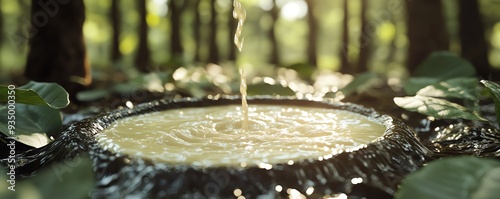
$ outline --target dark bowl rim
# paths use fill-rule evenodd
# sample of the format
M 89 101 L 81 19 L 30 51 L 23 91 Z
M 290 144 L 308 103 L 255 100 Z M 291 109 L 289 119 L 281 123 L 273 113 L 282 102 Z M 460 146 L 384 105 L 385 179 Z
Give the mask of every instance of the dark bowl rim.
M 119 152 L 112 152 L 97 142 L 96 136 L 117 120 L 142 114 L 179 108 L 200 107 L 226 105 L 241 104 L 241 97 L 233 95 L 218 95 L 202 98 L 179 98 L 163 99 L 139 104 L 131 108 L 125 107 L 118 108 L 105 113 L 102 113 L 78 122 L 80 124 L 90 124 L 91 129 L 85 128 L 89 133 L 84 133 L 87 137 L 86 139 L 90 149 L 94 149 L 103 150 L 112 155 L 126 158 L 132 161 L 142 160 L 150 164 L 162 164 L 177 167 L 188 167 L 199 170 L 207 170 L 218 168 L 222 168 L 242 170 L 253 168 L 259 168 L 258 165 L 248 165 L 244 167 L 234 166 L 222 166 L 204 167 L 186 164 L 176 164 L 158 161 L 154 161 L 146 157 L 141 157 Z M 311 107 L 335 109 L 353 112 L 365 116 L 378 123 L 385 126 L 385 132 L 380 136 L 367 143 L 349 150 L 344 150 L 331 154 L 330 159 L 341 153 L 361 150 L 370 144 L 376 143 L 380 140 L 399 132 L 396 128 L 398 127 L 410 128 L 400 121 L 396 126 L 394 118 L 388 115 L 379 113 L 372 108 L 368 108 L 357 104 L 337 101 L 331 98 L 319 98 L 311 99 L 288 96 L 276 96 L 263 95 L 259 96 L 247 97 L 250 107 L 252 104 L 277 105 L 286 105 Z M 297 162 L 305 161 L 312 163 L 316 161 L 323 161 L 316 158 L 308 158 Z M 289 163 L 274 163 L 273 165 L 284 165 Z M 415 135 L 410 137 L 418 138 Z

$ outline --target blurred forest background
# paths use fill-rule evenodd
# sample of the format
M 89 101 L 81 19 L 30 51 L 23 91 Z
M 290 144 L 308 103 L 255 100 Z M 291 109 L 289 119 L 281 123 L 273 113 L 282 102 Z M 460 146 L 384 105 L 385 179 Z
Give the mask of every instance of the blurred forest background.
M 238 52 L 233 42 L 237 21 L 232 17 L 233 0 L 148 0 L 144 1 L 120 0 L 22 0 L 15 1 L 0 0 L 0 83 L 5 84 L 18 81 L 18 77 L 26 77 L 40 81 L 57 81 L 71 92 L 78 90 L 65 85 L 69 81 L 85 85 L 91 84 L 88 75 L 92 74 L 92 80 L 119 82 L 144 73 L 159 72 L 167 77 L 162 84 L 167 91 L 171 85 L 166 84 L 178 68 L 201 67 L 211 67 L 213 71 L 244 66 L 250 75 L 265 74 L 279 67 L 292 68 L 307 80 L 319 71 L 335 71 L 350 74 L 372 71 L 387 77 L 405 78 L 427 55 L 436 50 L 448 50 L 467 59 L 477 67 L 478 75 L 484 78 L 500 78 L 495 75 L 500 67 L 500 0 L 494 0 L 309 0 L 240 0 L 248 13 L 243 30 L 245 41 L 242 52 Z M 221 66 L 215 68 L 208 63 L 214 63 Z M 92 73 L 84 70 L 89 65 Z M 81 43 L 81 31 L 84 38 Z M 179 73 L 188 73 L 183 69 Z M 68 70 L 73 67 L 81 69 Z M 228 77 L 237 79 L 236 75 Z

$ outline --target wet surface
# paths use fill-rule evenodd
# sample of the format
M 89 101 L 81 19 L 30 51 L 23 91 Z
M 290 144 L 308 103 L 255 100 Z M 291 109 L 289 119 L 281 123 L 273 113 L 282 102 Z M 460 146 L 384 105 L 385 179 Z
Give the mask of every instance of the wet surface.
M 18 156 L 19 163 L 18 168 L 19 177 L 31 176 L 39 169 L 53 162 L 74 157 L 78 155 L 89 155 L 92 160 L 98 184 L 92 196 L 96 198 L 118 198 L 126 196 L 132 196 L 160 198 L 200 198 L 211 197 L 234 198 L 239 195 L 248 198 L 284 198 L 303 195 L 314 198 L 326 195 L 345 194 L 353 198 L 391 198 L 398 185 L 404 176 L 416 170 L 432 157 L 432 152 L 419 142 L 413 129 L 394 119 L 358 105 L 334 102 L 328 100 L 318 101 L 300 100 L 289 98 L 260 97 L 249 99 L 250 103 L 257 104 L 295 105 L 346 110 L 362 114 L 374 118 L 386 126 L 388 130 L 381 139 L 353 152 L 346 152 L 326 157 L 295 162 L 294 164 L 277 164 L 266 167 L 226 167 L 198 168 L 187 165 L 172 165 L 134 158 L 121 154 L 115 154 L 98 145 L 94 136 L 114 121 L 121 118 L 154 111 L 186 107 L 196 107 L 235 104 L 241 103 L 238 97 L 197 100 L 188 98 L 156 101 L 139 105 L 131 109 L 124 108 L 89 118 L 71 125 L 53 142 L 43 148 L 29 151 Z
M 155 101 L 136 106 L 132 109 L 126 107 L 128 100 L 123 101 L 123 107 L 108 113 L 106 109 L 92 107 L 76 114 L 67 114 L 65 120 L 66 130 L 50 144 L 40 149 L 32 149 L 19 143 L 17 161 L 17 174 L 19 178 L 33 176 L 38 170 L 55 162 L 73 158 L 80 155 L 87 155 L 91 157 L 98 182 L 92 198 L 117 198 L 128 196 L 163 198 L 204 198 L 211 197 L 234 198 L 241 196 L 252 198 L 259 196 L 263 198 L 285 198 L 302 195 L 311 198 L 321 198 L 326 195 L 333 196 L 345 195 L 351 198 L 391 198 L 403 178 L 432 160 L 453 156 L 466 155 L 498 158 L 500 153 L 500 135 L 495 124 L 494 105 L 490 103 L 484 105 L 481 111 L 491 122 L 476 122 L 456 120 L 433 120 L 417 113 L 412 113 L 381 103 L 374 107 L 378 112 L 391 115 L 395 118 L 401 118 L 410 128 L 399 121 L 360 106 L 327 101 L 315 102 L 285 98 L 277 99 L 266 97 L 252 99 L 251 104 L 288 104 L 326 108 L 344 109 L 376 118 L 391 130 L 383 138 L 356 151 L 338 154 L 329 158 L 299 161 L 292 164 L 276 164 L 266 168 L 252 167 L 239 168 L 231 167 L 197 168 L 187 165 L 171 165 L 132 158 L 123 154 L 114 154 L 98 145 L 93 137 L 113 121 L 121 118 L 153 111 L 171 109 L 182 107 L 196 107 L 212 105 L 239 104 L 238 98 L 196 100 L 187 98 Z M 7 154 L 0 154 L 0 162 L 5 164 Z M 100 112 L 106 112 L 93 117 Z

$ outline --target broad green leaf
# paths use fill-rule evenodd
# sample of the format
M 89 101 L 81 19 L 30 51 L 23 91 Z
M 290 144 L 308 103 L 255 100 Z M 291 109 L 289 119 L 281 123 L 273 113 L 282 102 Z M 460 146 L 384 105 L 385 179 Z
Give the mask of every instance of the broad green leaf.
M 450 98 L 467 99 L 473 101 L 478 101 L 478 80 L 475 78 L 455 78 L 447 80 L 431 85 L 425 87 L 417 92 L 417 95 L 423 96 L 443 98 Z
M 272 95 L 292 96 L 296 95 L 294 91 L 287 87 L 283 87 L 282 85 L 278 84 L 270 85 L 272 84 L 262 83 L 258 83 L 256 84 L 252 84 L 248 85 L 247 92 L 248 96 L 263 95 Z
M 340 90 L 345 96 L 348 96 L 356 92 L 361 92 L 366 89 L 370 87 L 375 79 L 377 78 L 377 74 L 372 72 L 366 72 L 358 75 L 348 84 Z
M 479 120 L 485 120 L 476 112 L 470 110 L 458 104 L 441 99 L 430 97 L 422 96 L 418 96 L 404 97 L 395 97 L 394 102 L 400 107 L 413 112 L 417 112 L 428 116 L 432 116 L 439 119 L 456 119 Z
M 435 84 L 435 83 L 439 82 L 439 79 L 435 78 L 423 77 L 412 77 L 408 79 L 403 88 L 406 94 L 409 95 L 414 95 L 421 89 L 429 85 Z
M 500 189 L 500 162 L 496 160 L 484 159 L 472 157 L 455 157 L 432 162 L 423 168 L 410 175 L 403 180 L 401 187 L 395 195 L 395 199 L 477 199 L 498 198 L 498 194 Z
M 9 178 L 6 174 L 9 170 L 0 169 L 3 175 L 0 175 L 0 185 L 3 189 L 0 189 L 0 198 L 6 198 L 33 199 L 38 198 L 65 199 L 69 198 L 82 199 L 90 198 L 90 194 L 95 185 L 95 179 L 90 159 L 87 157 L 79 157 L 74 160 L 53 164 L 40 171 L 37 175 L 32 178 L 21 180 L 16 179 L 14 191 L 7 189 L 10 185 Z
M 53 108 L 58 109 L 66 107 L 69 103 L 69 94 L 62 87 L 57 84 L 53 83 L 44 83 L 31 81 L 27 84 L 20 87 L 14 89 L 15 93 L 15 98 L 12 102 L 24 104 L 49 106 Z M 8 95 L 9 90 L 7 86 L 0 86 L 0 103 L 7 103 L 11 99 Z
M 484 84 L 490 93 L 494 101 L 495 105 L 495 109 L 497 120 L 497 122 L 500 126 L 500 85 L 497 84 L 493 82 L 486 80 L 481 80 L 481 83 Z
M 24 144 L 37 148 L 39 148 L 46 145 L 50 142 L 51 142 L 50 138 L 44 133 L 32 133 L 28 135 L 26 135 L 22 134 L 17 136 L 17 138 L 16 140 Z
M 472 194 L 470 198 L 489 198 L 496 197 L 498 196 L 498 192 L 500 188 L 500 167 L 496 167 L 491 169 L 485 174 L 483 176 L 476 191 Z
M 61 131 L 62 121 L 60 111 L 46 106 L 40 106 L 20 104 L 16 104 L 15 109 L 15 120 L 14 118 L 15 124 L 11 126 L 15 126 L 14 132 L 16 136 L 25 135 L 20 137 L 19 136 L 19 141 L 28 145 L 33 146 L 33 140 L 39 139 L 42 140 L 39 134 L 44 134 L 48 136 L 54 136 L 58 135 Z M 12 136 L 8 128 L 8 112 L 7 107 L 4 107 L 3 110 L 0 110 L 0 131 L 8 136 Z
M 413 77 L 425 77 L 436 78 L 442 80 L 454 78 L 459 77 L 473 77 L 476 73 L 474 66 L 469 62 L 449 52 L 445 51 L 436 51 L 429 56 L 417 67 L 413 73 Z
M 406 82 L 404 86 L 404 90 L 407 95 L 413 95 L 419 90 L 427 86 L 449 79 L 461 77 L 473 77 L 476 73 L 475 69 L 473 65 L 467 61 L 449 52 L 443 51 L 434 52 L 429 56 L 417 67 L 413 73 L 411 78 Z

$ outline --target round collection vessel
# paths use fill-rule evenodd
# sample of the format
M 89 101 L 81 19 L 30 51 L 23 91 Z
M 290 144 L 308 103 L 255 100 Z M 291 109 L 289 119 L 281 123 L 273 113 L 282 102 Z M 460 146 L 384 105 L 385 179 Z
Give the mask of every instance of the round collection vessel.
M 419 168 L 425 163 L 430 151 L 420 143 L 412 129 L 396 119 L 356 104 L 336 102 L 330 99 L 313 100 L 284 97 L 256 96 L 247 99 L 250 105 L 269 105 L 292 106 L 340 110 L 360 114 L 385 127 L 385 132 L 379 137 L 365 145 L 344 151 L 333 152 L 320 158 L 316 156 L 289 162 L 274 162 L 266 165 L 250 164 L 242 166 L 221 165 L 211 166 L 203 166 L 157 160 L 153 160 L 117 151 L 99 141 L 102 133 L 117 121 L 139 115 L 182 108 L 199 108 L 241 104 L 241 98 L 232 96 L 217 97 L 199 99 L 189 98 L 160 100 L 138 105 L 133 108 L 124 108 L 101 114 L 78 122 L 67 128 L 59 138 L 46 147 L 46 153 L 65 150 L 70 153 L 58 156 L 73 157 L 78 154 L 88 154 L 93 163 L 97 185 L 92 194 L 93 198 L 219 198 L 287 198 L 291 196 L 302 196 L 313 198 L 320 198 L 342 194 L 357 196 L 373 196 L 373 189 L 381 197 L 392 195 L 403 177 Z M 41 160 L 37 164 L 45 162 Z

